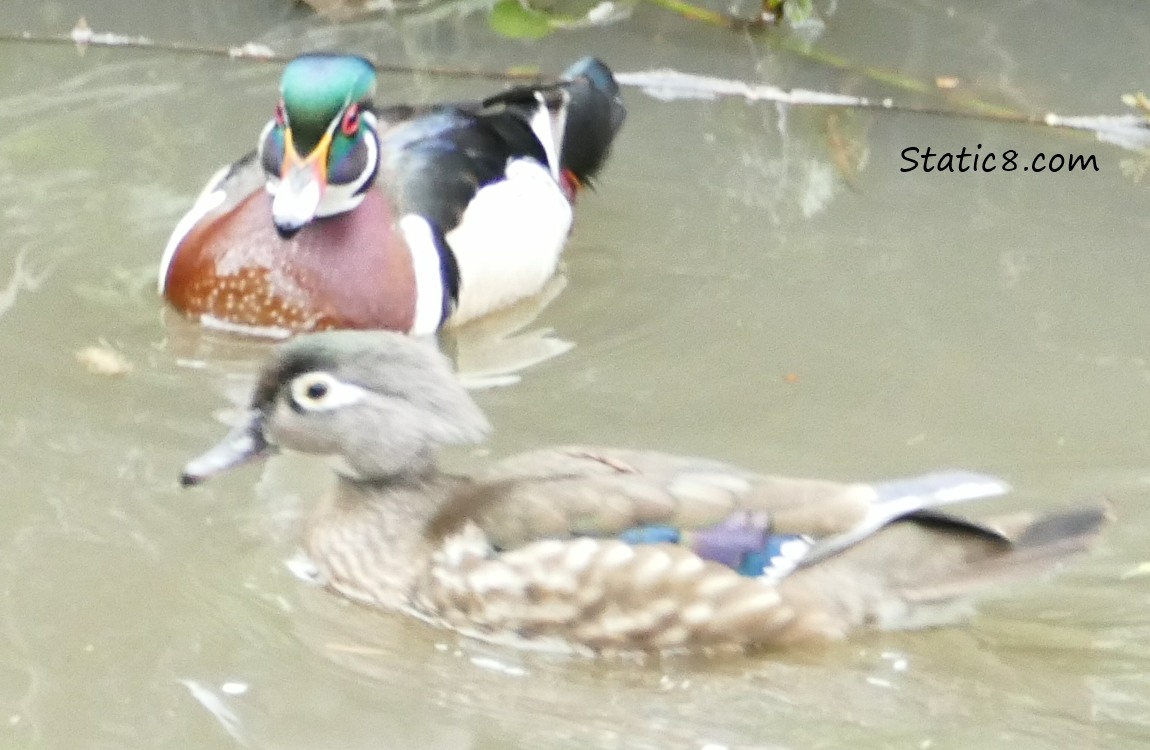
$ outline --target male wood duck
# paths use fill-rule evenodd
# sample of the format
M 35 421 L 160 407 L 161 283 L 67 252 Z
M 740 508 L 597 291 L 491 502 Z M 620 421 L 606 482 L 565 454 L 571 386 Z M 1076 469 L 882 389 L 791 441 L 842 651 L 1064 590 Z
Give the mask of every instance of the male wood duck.
M 611 70 L 591 57 L 575 63 L 556 85 L 515 88 L 473 104 L 372 108 L 377 72 L 368 60 L 350 55 L 307 54 L 290 61 L 283 72 L 280 103 L 260 135 L 258 150 L 216 173 L 170 237 L 159 270 L 159 291 L 175 309 L 208 325 L 272 336 L 331 328 L 380 328 L 418 334 L 432 333 L 447 322 L 463 323 L 538 292 L 554 272 L 571 227 L 574 197 L 600 170 L 626 114 Z
M 487 640 L 588 652 L 706 650 L 843 638 L 858 628 L 895 629 L 943 624 L 964 613 L 966 596 L 985 587 L 1042 572 L 1090 545 L 1109 513 L 1104 505 L 1090 505 L 1042 514 L 1019 514 L 979 524 L 938 510 L 943 505 L 1000 495 L 1009 489 L 999 478 L 954 470 L 869 485 L 760 475 L 716 461 L 644 451 L 591 447 L 552 447 L 509 458 L 474 477 L 453 476 L 436 468 L 440 446 L 478 443 L 489 432 L 488 420 L 453 376 L 447 360 L 424 341 L 388 332 L 337 331 L 301 337 L 281 346 L 259 376 L 248 416 L 221 443 L 187 464 L 181 482 L 187 486 L 279 448 L 333 457 L 338 477 L 333 491 L 310 516 L 304 541 L 321 582 L 350 599 L 415 616 Z

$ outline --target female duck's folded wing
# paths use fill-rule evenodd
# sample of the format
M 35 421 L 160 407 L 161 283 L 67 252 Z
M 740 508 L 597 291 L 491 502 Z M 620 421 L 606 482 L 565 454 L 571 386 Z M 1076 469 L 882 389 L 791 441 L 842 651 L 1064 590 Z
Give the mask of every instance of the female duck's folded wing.
M 906 565 L 907 571 L 918 570 L 914 577 L 902 582 L 901 595 L 909 601 L 924 602 L 954 599 L 993 585 L 1001 585 L 1038 576 L 1091 547 L 1114 514 L 1109 502 L 1101 501 L 1047 512 L 1025 512 L 993 517 L 979 523 L 941 513 L 927 511 L 914 514 L 906 525 L 919 528 L 921 565 Z M 908 544 L 901 554 L 913 553 L 915 544 Z M 944 553 L 949 545 L 953 559 L 948 562 Z M 973 554 L 978 548 L 979 537 L 985 554 Z M 936 546 L 931 540 L 939 538 L 947 540 Z M 931 565 L 948 567 L 932 571 Z
M 799 613 L 784 601 L 775 587 L 755 578 L 741 576 L 725 566 L 703 560 L 685 547 L 663 544 L 634 546 L 618 540 L 587 538 L 537 541 L 495 556 L 465 556 L 446 546 L 436 552 L 426 578 L 418 588 L 419 604 L 425 610 L 437 613 L 452 627 L 479 638 L 499 640 L 501 634 L 514 634 L 517 644 L 528 638 L 541 648 L 577 645 L 595 650 L 660 650 L 699 646 L 734 646 L 799 637 L 788 633 Z
M 1088 546 L 1109 516 L 1107 506 L 1098 504 L 1035 516 L 1000 530 L 929 511 L 912 514 L 836 555 L 778 578 L 748 577 L 682 546 L 667 544 L 632 545 L 614 538 L 544 539 L 491 556 L 481 537 L 470 552 L 449 544 L 438 550 L 419 594 L 422 607 L 440 614 L 451 626 L 485 639 L 507 632 L 545 644 L 549 637 L 599 650 L 772 645 L 815 639 L 841 639 L 857 628 L 898 629 L 947 624 L 969 612 L 969 594 L 1045 570 Z M 483 536 L 473 525 L 466 533 Z
M 923 508 L 1004 493 L 1009 488 L 999 479 L 969 472 L 952 471 L 878 484 L 850 483 L 760 475 L 717 461 L 654 452 L 594 447 L 570 446 L 533 451 L 503 460 L 486 472 L 441 515 L 439 522 L 445 530 L 464 518 L 474 520 L 498 546 L 507 549 L 536 539 L 578 536 L 616 536 L 639 527 L 664 526 L 685 530 L 709 528 L 739 516 L 750 526 L 771 529 L 773 533 L 841 538 L 847 547 L 894 519 Z
M 1049 571 L 1089 548 L 1112 515 L 1108 503 L 1094 503 L 1050 512 L 1019 514 L 978 523 L 932 511 L 916 512 L 830 557 L 814 555 L 802 561 L 795 572 L 778 583 L 781 596 L 799 615 L 793 624 L 796 631 L 840 638 L 854 628 L 909 629 L 948 624 L 970 613 L 971 598 L 989 588 L 1024 580 Z

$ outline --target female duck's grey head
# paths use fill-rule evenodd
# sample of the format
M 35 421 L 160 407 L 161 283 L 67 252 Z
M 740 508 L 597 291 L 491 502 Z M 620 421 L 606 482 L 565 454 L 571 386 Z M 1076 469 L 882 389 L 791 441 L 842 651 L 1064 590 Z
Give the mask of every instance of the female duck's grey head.
M 227 469 L 263 455 L 276 447 L 339 458 L 349 477 L 368 480 L 422 471 L 432 464 L 438 446 L 479 443 L 490 429 L 486 418 L 457 381 L 446 358 L 429 343 L 390 332 L 341 331 L 302 336 L 280 347 L 260 375 L 247 419 L 215 447 L 188 464 L 181 479 L 185 485 L 196 484 Z

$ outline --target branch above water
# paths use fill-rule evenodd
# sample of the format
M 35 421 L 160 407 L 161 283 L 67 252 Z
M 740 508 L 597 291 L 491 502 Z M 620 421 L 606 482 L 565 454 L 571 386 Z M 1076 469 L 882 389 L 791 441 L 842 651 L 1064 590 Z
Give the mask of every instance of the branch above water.
M 1150 151 L 1150 101 L 1143 94 L 1125 95 L 1122 100 L 1134 111 L 1128 114 L 1069 116 L 1054 113 L 1030 114 L 974 103 L 963 109 L 946 108 L 899 102 L 890 97 L 872 98 L 801 89 L 784 89 L 773 85 L 700 75 L 668 69 L 616 73 L 619 85 L 637 88 L 649 96 L 663 101 L 740 98 L 748 102 L 771 102 L 793 106 L 811 106 L 925 115 L 1054 128 L 1092 133 L 1100 141 L 1135 151 Z M 68 34 L 43 35 L 26 32 L 0 32 L 0 43 L 74 45 L 81 54 L 89 47 L 146 50 L 226 58 L 245 61 L 284 62 L 293 57 L 262 44 L 250 42 L 237 46 L 212 46 L 154 40 L 147 37 L 95 31 L 82 18 Z M 428 75 L 508 81 L 546 80 L 547 76 L 525 69 L 497 70 L 442 66 L 436 67 L 399 65 L 375 62 L 377 69 L 383 73 Z

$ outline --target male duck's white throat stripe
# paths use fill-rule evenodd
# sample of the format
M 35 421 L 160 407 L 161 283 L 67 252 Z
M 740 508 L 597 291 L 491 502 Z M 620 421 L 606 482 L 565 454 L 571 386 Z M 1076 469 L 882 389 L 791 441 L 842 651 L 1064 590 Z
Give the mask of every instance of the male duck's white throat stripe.
M 345 184 L 329 183 L 322 197 L 316 212 L 316 217 L 326 217 L 344 213 L 358 207 L 364 199 L 367 190 L 377 174 L 380 155 L 380 150 L 377 132 L 377 120 L 374 114 L 365 110 L 361 115 L 361 128 L 365 129 L 364 142 L 368 152 L 365 169 L 352 182 Z

